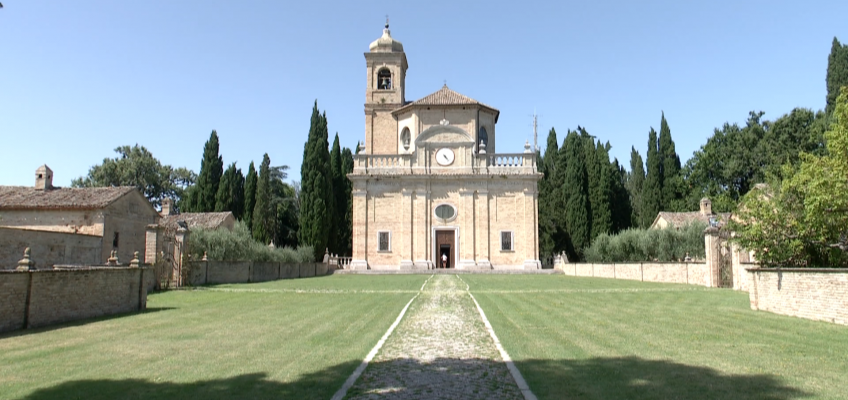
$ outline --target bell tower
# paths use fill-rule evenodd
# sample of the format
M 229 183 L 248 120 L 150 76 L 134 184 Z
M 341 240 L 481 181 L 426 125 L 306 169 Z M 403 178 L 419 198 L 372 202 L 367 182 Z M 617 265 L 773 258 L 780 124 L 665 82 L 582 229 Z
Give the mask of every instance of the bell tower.
M 370 44 L 369 51 L 365 53 L 367 77 L 365 109 L 366 125 L 365 145 L 367 154 L 392 154 L 397 153 L 398 143 L 397 123 L 390 112 L 404 105 L 405 101 L 405 79 L 408 66 L 402 43 L 392 38 L 390 32 L 388 18 L 382 36 Z

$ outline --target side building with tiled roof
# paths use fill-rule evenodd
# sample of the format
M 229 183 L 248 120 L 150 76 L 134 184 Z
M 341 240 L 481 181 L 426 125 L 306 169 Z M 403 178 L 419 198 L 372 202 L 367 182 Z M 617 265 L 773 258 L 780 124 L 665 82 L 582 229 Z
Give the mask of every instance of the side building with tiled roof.
M 176 231 L 179 227 L 180 223 L 184 223 L 188 230 L 201 229 L 213 230 L 223 228 L 230 230 L 234 227 L 236 220 L 231 211 L 220 212 L 174 213 L 174 209 L 171 198 L 162 200 L 162 208 L 159 214 L 163 217 L 159 220 L 159 225 L 167 229 Z
M 126 264 L 131 260 L 135 251 L 143 252 L 145 244 L 145 229 L 147 225 L 158 223 L 159 215 L 148 200 L 134 187 L 58 188 L 52 185 L 53 172 L 44 164 L 36 170 L 35 187 L 0 186 L 0 263 L 0 269 L 13 269 L 27 247 L 32 247 L 32 256 L 37 268 L 48 268 L 56 264 L 85 264 L 90 265 L 105 264 L 113 250 L 117 251 L 119 262 Z
M 711 202 L 707 197 L 700 200 L 700 210 L 692 212 L 659 212 L 649 229 L 664 229 L 670 226 L 679 228 L 690 224 L 694 222 L 701 222 L 708 225 L 722 226 L 728 222 L 732 213 L 720 213 L 716 214 L 712 212 Z

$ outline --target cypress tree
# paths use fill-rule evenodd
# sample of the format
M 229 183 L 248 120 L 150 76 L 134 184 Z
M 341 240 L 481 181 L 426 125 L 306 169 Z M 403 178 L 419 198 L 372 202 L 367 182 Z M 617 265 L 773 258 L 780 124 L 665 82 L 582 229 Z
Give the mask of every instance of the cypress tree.
M 836 104 L 836 100 L 840 93 L 840 88 L 844 86 L 848 86 L 848 46 L 841 44 L 835 36 L 832 43 L 831 53 L 828 58 L 828 63 L 826 79 L 827 90 L 826 105 L 826 113 L 831 114 Z
M 216 195 L 216 203 L 215 212 L 231 211 L 236 219 L 242 218 L 244 208 L 245 180 L 241 170 L 236 168 L 236 164 L 234 161 L 227 169 L 222 176 L 220 182 L 218 191 Z
M 557 203 L 561 203 L 561 185 L 557 185 L 558 177 L 556 168 L 558 161 L 558 144 L 555 128 L 550 129 L 547 139 L 547 144 L 544 155 L 538 164 L 544 176 L 539 182 L 539 238 L 540 254 L 547 256 L 562 250 L 558 245 L 562 242 L 559 230 L 557 213 L 562 211 L 561 207 L 557 208 Z
M 590 206 L 588 196 L 588 178 L 586 172 L 584 142 L 575 131 L 570 131 L 567 135 L 562 148 L 560 150 L 560 167 L 565 163 L 565 168 L 559 168 L 557 172 L 564 171 L 563 184 L 561 188 L 565 202 L 564 217 L 566 224 L 567 237 L 566 250 L 573 261 L 582 259 L 583 250 L 589 245 L 590 225 Z
M 613 223 L 612 232 L 616 233 L 632 226 L 631 221 L 632 210 L 628 192 L 625 186 L 627 177 L 627 173 L 624 168 L 620 166 L 619 161 L 615 158 L 609 169 L 611 176 L 610 180 L 612 183 L 612 199 L 611 197 Z
M 668 125 L 663 112 L 661 120 L 661 127 L 659 135 L 658 151 L 661 159 L 662 181 L 661 180 L 662 196 L 661 211 L 679 211 L 683 206 L 683 183 L 681 173 L 681 168 L 680 159 L 676 152 L 674 143 L 672 139 Z
M 646 228 L 651 225 L 661 209 L 662 205 L 662 175 L 660 155 L 658 151 L 657 134 L 655 130 L 651 128 L 649 135 L 647 157 L 647 174 L 643 185 L 641 210 L 642 216 L 641 227 Z
M 243 220 L 246 224 L 248 228 L 252 231 L 253 222 L 253 218 L 252 218 L 256 200 L 256 191 L 258 180 L 257 172 L 256 172 L 253 161 L 251 161 L 245 181 L 244 192 L 244 207 Z
M 304 149 L 303 163 L 301 167 L 300 220 L 298 235 L 299 243 L 313 246 L 315 259 L 320 260 L 328 244 L 334 200 L 332 188 L 332 174 L 330 168 L 330 161 L 326 115 L 319 114 L 316 101 L 313 108 L 309 133 Z
M 341 165 L 343 185 L 343 191 L 342 198 L 344 201 L 343 205 L 344 213 L 343 226 L 339 229 L 341 240 L 341 254 L 348 255 L 352 255 L 352 183 L 347 177 L 348 174 L 353 172 L 354 164 L 353 155 L 350 149 L 346 147 L 342 149 L 341 158 Z
M 260 167 L 257 181 L 255 205 L 252 217 L 253 225 L 253 237 L 258 241 L 264 244 L 269 242 L 275 232 L 276 213 L 272 203 L 270 163 L 270 159 L 267 153 L 265 153 Z
M 329 252 L 336 254 L 342 253 L 344 240 L 342 230 L 347 203 L 345 197 L 341 154 L 341 150 L 338 133 L 336 133 L 330 152 L 330 166 L 332 185 L 334 190 L 333 205 L 333 216 L 332 221 L 333 225 L 330 232 L 329 241 Z
M 587 146 L 593 150 L 593 162 L 591 166 L 594 170 L 593 174 L 595 182 L 593 185 L 590 181 L 590 200 L 592 216 L 591 229 L 591 240 L 603 233 L 612 233 L 613 229 L 612 210 L 612 181 L 613 177 L 607 148 L 598 141 L 594 146 L 590 140 Z
M 632 146 L 631 150 L 630 167 L 630 171 L 627 176 L 626 184 L 626 188 L 629 195 L 629 201 L 631 209 L 631 221 L 630 225 L 636 227 L 643 227 L 642 214 L 642 195 L 645 178 L 645 173 L 643 160 L 640 154 Z
M 191 208 L 195 212 L 209 212 L 214 211 L 216 204 L 216 197 L 221 177 L 223 173 L 223 162 L 222 158 L 219 154 L 219 139 L 215 130 L 213 130 L 208 141 L 205 143 L 201 167 L 192 197 L 193 204 Z

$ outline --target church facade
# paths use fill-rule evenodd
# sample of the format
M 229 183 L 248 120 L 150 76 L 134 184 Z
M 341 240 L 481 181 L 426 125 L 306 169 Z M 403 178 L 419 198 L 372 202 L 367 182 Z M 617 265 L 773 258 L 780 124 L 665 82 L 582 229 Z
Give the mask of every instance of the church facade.
M 405 96 L 407 60 L 401 43 L 392 38 L 387 24 L 382 36 L 371 44 L 366 56 L 365 140 L 354 160 L 354 170 L 348 176 L 353 186 L 353 249 L 351 269 L 426 269 L 441 268 L 472 269 L 540 269 L 538 250 L 538 199 L 537 184 L 542 175 L 537 171 L 535 153 L 526 143 L 522 152 L 497 154 L 496 124 L 499 116 L 498 110 L 445 87 L 417 101 L 407 102 Z

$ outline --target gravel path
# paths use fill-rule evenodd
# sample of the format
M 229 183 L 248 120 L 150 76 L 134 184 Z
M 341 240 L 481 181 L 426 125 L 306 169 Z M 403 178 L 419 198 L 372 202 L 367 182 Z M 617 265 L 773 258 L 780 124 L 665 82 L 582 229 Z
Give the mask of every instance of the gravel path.
M 509 372 L 484 325 L 473 301 L 466 291 L 466 285 L 454 275 L 436 275 L 431 279 L 417 299 L 413 302 L 404 318 L 353 386 L 348 392 L 347 399 L 520 399 L 524 397 Z

